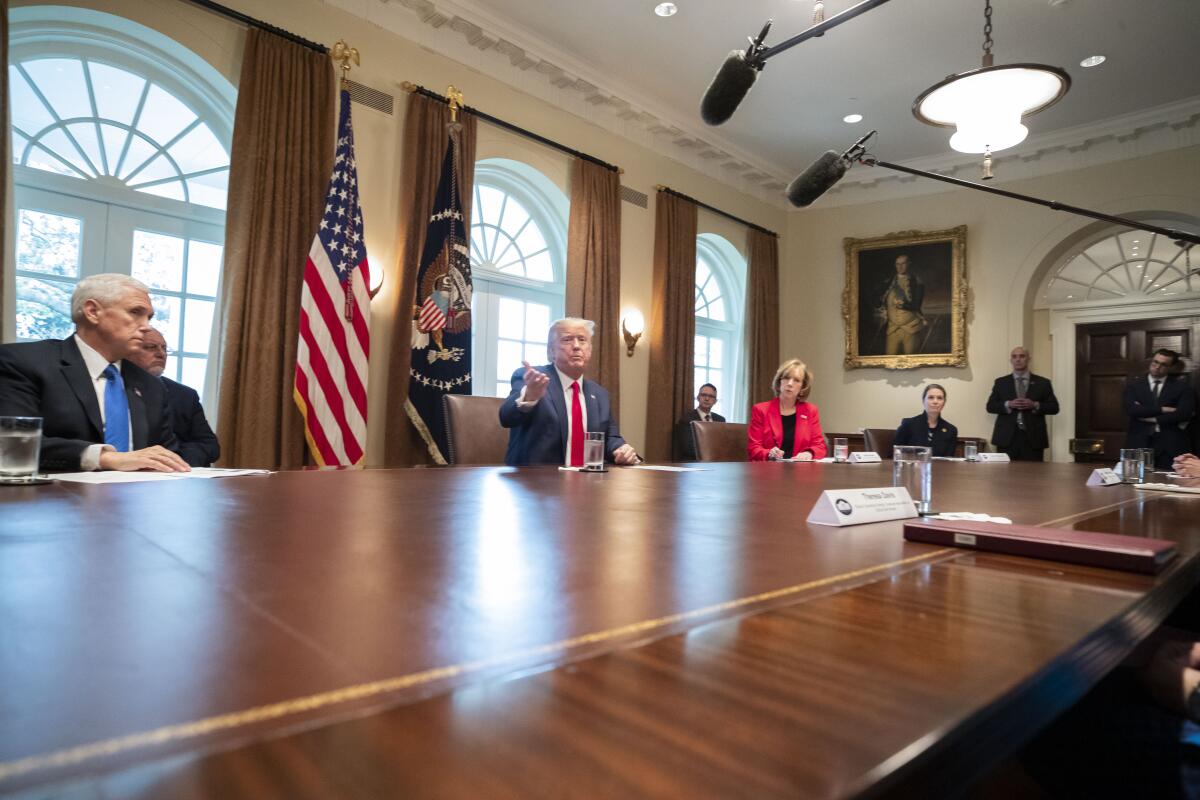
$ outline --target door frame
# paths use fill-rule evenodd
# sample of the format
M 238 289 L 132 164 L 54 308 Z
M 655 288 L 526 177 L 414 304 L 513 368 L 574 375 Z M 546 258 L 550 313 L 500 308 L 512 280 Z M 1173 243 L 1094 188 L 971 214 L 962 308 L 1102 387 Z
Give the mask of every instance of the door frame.
M 1111 305 L 1056 309 L 1050 309 L 1050 333 L 1053 363 L 1051 376 L 1060 405 L 1060 414 L 1049 419 L 1051 447 L 1050 460 L 1067 463 L 1073 461 L 1068 442 L 1073 437 L 1076 427 L 1076 326 L 1087 324 L 1200 315 L 1200 300 L 1192 295 L 1167 301 L 1120 302 Z

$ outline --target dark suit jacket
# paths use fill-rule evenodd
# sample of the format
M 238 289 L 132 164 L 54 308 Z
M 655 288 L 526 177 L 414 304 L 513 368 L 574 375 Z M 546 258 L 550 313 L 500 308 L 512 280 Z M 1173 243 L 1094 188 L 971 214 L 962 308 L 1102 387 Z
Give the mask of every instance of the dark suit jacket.
M 1045 416 L 1058 414 L 1060 405 L 1054 394 L 1050 380 L 1044 377 L 1030 373 L 1026 397 L 1041 404 L 1037 410 L 1024 412 L 1027 434 L 1031 448 L 1044 449 L 1049 446 Z M 995 380 L 986 408 L 987 412 L 998 415 L 995 423 L 991 442 L 999 448 L 1008 448 L 1017 430 L 1017 412 L 1008 413 L 1004 403 L 1017 397 L 1015 379 L 1011 373 Z
M 693 408 L 683 415 L 676 424 L 674 450 L 675 461 L 695 461 L 699 458 L 696 453 L 695 442 L 690 426 L 691 422 L 700 420 L 700 415 L 697 409 Z M 726 418 L 710 411 L 711 420 L 715 422 L 725 422 Z
M 1155 421 L 1144 417 L 1157 417 L 1160 433 L 1156 438 L 1154 448 L 1173 457 L 1189 451 L 1188 436 L 1178 423 L 1187 423 L 1195 415 L 1195 393 L 1191 386 L 1180 377 L 1172 376 L 1165 379 L 1160 391 L 1159 399 L 1155 401 L 1147 375 L 1143 375 L 1127 383 L 1123 398 L 1124 413 L 1130 418 L 1125 447 L 1133 448 L 1150 447 L 1150 436 L 1154 434 Z M 1161 412 L 1162 406 L 1175 407 L 1176 411 L 1168 413 Z
M 189 387 L 162 376 L 161 380 L 166 390 L 166 398 L 171 420 L 172 430 L 178 442 L 178 453 L 191 467 L 206 467 L 218 460 L 220 453 L 219 442 L 207 421 L 197 392 Z
M 956 426 L 941 418 L 937 427 L 933 429 L 932 443 L 930 440 L 927 413 L 923 413 L 903 420 L 897 430 L 893 441 L 894 445 L 928 446 L 932 447 L 932 455 L 939 457 L 954 457 L 958 435 Z
M 517 369 L 512 376 L 512 390 L 500 409 L 499 418 L 502 426 L 511 430 L 505 461 L 510 466 L 545 464 L 564 465 L 566 456 L 569 414 L 564 397 L 564 389 L 552 364 L 536 367 L 550 378 L 546 393 L 534 407 L 524 412 L 517 408 L 516 402 L 524 386 L 524 368 Z M 614 451 L 625 444 L 611 413 L 609 393 L 596 382 L 583 378 L 581 390 L 587 417 L 587 431 L 606 433 L 606 459 L 612 461 Z
M 104 442 L 103 426 L 97 397 L 81 353 L 72 336 L 67 339 L 0 345 L 0 415 L 39 416 L 44 420 L 39 466 L 44 471 L 78 471 L 83 452 L 89 445 Z M 179 446 L 171 429 L 164 388 L 161 382 L 128 360 L 123 360 L 121 370 L 129 405 L 133 450 L 159 444 L 176 452 Z

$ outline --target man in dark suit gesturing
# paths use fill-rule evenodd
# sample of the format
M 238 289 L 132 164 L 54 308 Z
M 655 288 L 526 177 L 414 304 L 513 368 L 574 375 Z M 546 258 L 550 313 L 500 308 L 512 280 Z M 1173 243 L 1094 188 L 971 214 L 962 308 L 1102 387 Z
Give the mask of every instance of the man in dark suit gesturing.
M 141 348 L 130 356 L 132 360 L 163 383 L 165 389 L 172 430 L 178 442 L 178 453 L 191 467 L 207 467 L 218 459 L 220 454 L 219 442 L 207 421 L 196 390 L 163 376 L 168 354 L 168 348 L 164 337 L 158 330 L 151 328 L 144 337 Z
M 1013 370 L 1012 374 L 1000 377 L 995 380 L 986 408 L 987 412 L 997 415 L 991 442 L 1014 460 L 1043 461 L 1044 450 L 1049 444 L 1045 416 L 1059 413 L 1059 404 L 1049 379 L 1029 372 L 1029 353 L 1023 346 L 1017 346 L 1010 352 L 1010 360 Z
M 189 471 L 188 465 L 174 452 L 176 442 L 169 425 L 163 384 L 127 359 L 141 344 L 154 311 L 145 285 L 123 274 L 102 274 L 85 277 L 77 285 L 70 304 L 76 331 L 69 339 L 0 345 L 0 415 L 35 416 L 44 419 L 39 468 L 46 471 L 119 470 Z
M 1189 443 L 1184 428 L 1195 412 L 1195 392 L 1181 377 L 1172 378 L 1168 373 L 1178 362 L 1179 354 L 1169 349 L 1158 349 L 1151 358 L 1147 375 L 1133 380 L 1126 387 L 1123 398 L 1124 413 L 1130 418 L 1125 448 L 1152 448 L 1155 453 L 1155 466 L 1160 469 L 1170 469 L 1175 458 L 1189 451 Z
M 575 318 L 557 320 L 550 328 L 547 348 L 551 364 L 535 368 L 526 363 L 512 375 L 512 390 L 498 412 L 501 425 L 511 431 L 505 462 L 510 466 L 553 464 L 582 467 L 584 432 L 601 432 L 605 434 L 606 459 L 621 465 L 636 463 L 639 459 L 635 451 L 620 435 L 612 413 L 608 392 L 596 382 L 582 378 L 591 356 L 594 322 Z
M 675 456 L 677 460 L 686 461 L 695 461 L 698 457 L 696 453 L 694 438 L 691 429 L 691 421 L 718 422 L 726 422 L 724 417 L 711 411 L 717 400 L 717 388 L 712 384 L 706 383 L 699 388 L 697 398 L 697 408 L 688 411 L 676 424 L 675 439 Z

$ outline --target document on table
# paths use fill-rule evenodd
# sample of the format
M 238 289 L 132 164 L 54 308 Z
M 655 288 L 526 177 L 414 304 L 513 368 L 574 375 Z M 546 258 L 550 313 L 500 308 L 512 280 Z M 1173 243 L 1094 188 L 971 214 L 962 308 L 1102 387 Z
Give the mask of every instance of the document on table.
M 192 472 L 182 473 L 175 472 L 171 473 L 144 471 L 131 472 L 109 471 L 102 471 L 50 474 L 51 479 L 63 482 L 94 484 L 106 484 L 163 481 L 167 481 L 194 478 L 209 479 L 213 478 L 271 474 L 268 470 L 245 469 L 198 468 L 193 468 Z
M 662 465 L 649 465 L 643 464 L 630 467 L 632 469 L 656 471 L 677 472 L 704 471 L 709 471 L 709 468 L 693 467 L 686 467 Z

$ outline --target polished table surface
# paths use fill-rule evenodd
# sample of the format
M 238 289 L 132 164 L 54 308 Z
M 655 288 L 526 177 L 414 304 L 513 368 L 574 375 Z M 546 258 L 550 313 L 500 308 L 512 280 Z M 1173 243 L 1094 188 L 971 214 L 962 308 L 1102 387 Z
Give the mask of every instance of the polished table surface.
M 473 468 L 310 472 L 163 483 L 2 487 L 0 509 L 0 791 L 65 797 L 684 796 L 823 797 L 957 792 L 1018 747 L 1124 658 L 1200 579 L 1200 497 L 1085 485 L 1086 465 L 934 463 L 934 507 L 1002 514 L 1022 523 L 1163 537 L 1178 542 L 1181 556 L 1156 577 L 904 542 L 899 521 L 838 529 L 806 524 L 805 517 L 823 489 L 889 485 L 891 465 L 715 464 L 687 473 L 621 469 L 593 476 L 552 469 Z

